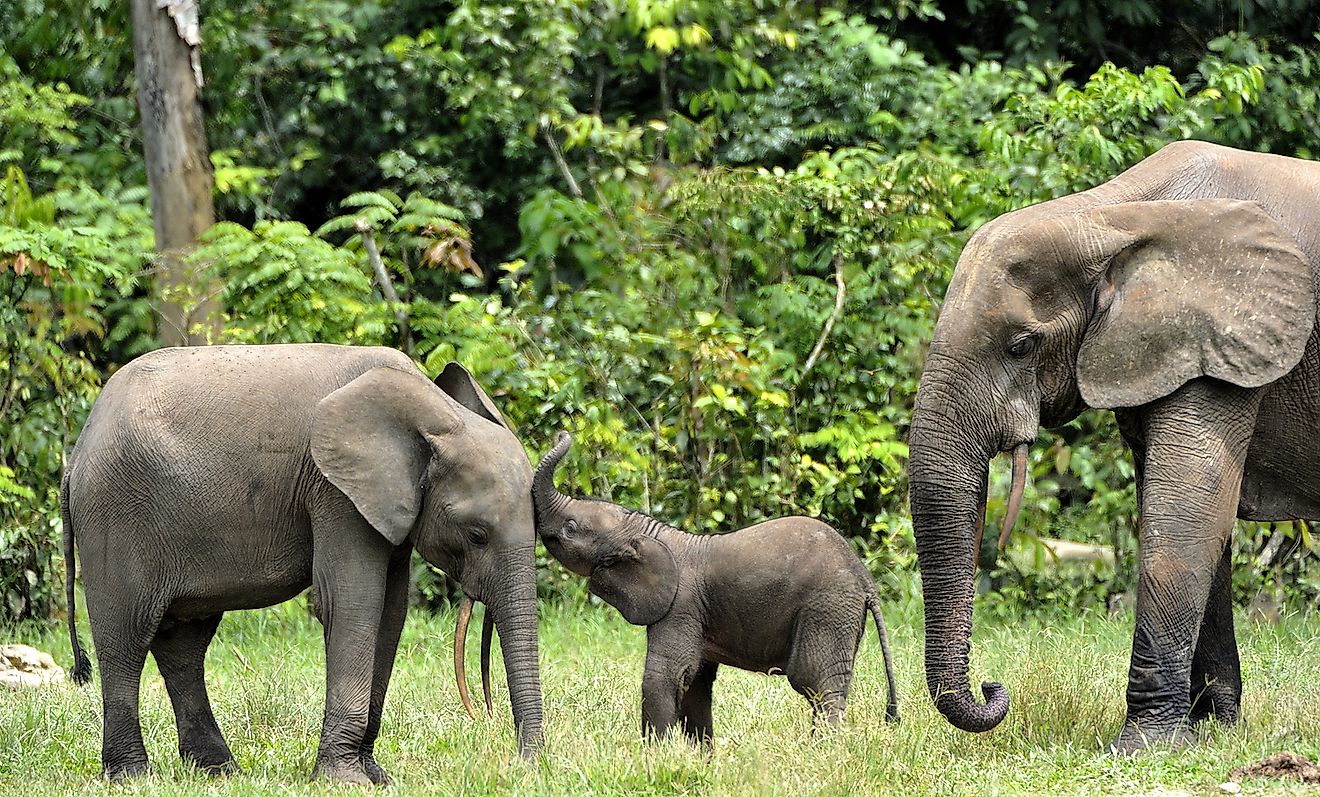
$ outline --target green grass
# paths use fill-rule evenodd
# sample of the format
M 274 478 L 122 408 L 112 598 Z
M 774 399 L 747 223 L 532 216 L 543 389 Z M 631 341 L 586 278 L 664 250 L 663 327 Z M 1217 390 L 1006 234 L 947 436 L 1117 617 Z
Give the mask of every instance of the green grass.
M 1001 727 L 979 736 L 956 731 L 934 712 L 922 682 L 919 608 L 913 603 L 888 609 L 905 720 L 897 729 L 884 724 L 884 682 L 878 646 L 871 631 L 864 640 L 845 726 L 813 735 L 807 705 L 780 679 L 723 668 L 715 689 L 716 744 L 708 755 L 677 740 L 649 746 L 639 740 L 639 693 L 645 634 L 605 608 L 570 604 L 542 606 L 541 653 L 547 728 L 546 752 L 534 765 L 517 760 L 501 670 L 497 664 L 497 715 L 473 722 L 459 706 L 451 666 L 453 617 L 413 614 L 405 631 L 376 755 L 396 779 L 393 794 L 667 794 L 700 795 L 1144 794 L 1166 788 L 1213 795 L 1232 768 L 1281 749 L 1320 756 L 1320 616 L 1291 615 L 1279 626 L 1238 625 L 1245 683 L 1244 723 L 1235 728 L 1209 727 L 1195 746 L 1119 760 L 1101 751 L 1121 722 L 1131 620 L 1087 616 L 1054 622 L 978 623 L 973 653 L 974 681 L 986 676 L 1006 682 L 1014 703 Z M 208 680 L 217 715 L 244 774 L 215 781 L 192 771 L 178 761 L 173 721 L 162 681 L 150 662 L 143 683 L 143 728 L 155 771 L 127 784 L 108 784 L 99 779 L 99 691 L 70 685 L 38 692 L 0 692 L 0 795 L 143 794 L 253 795 L 344 793 L 344 788 L 308 782 L 323 706 L 323 657 L 319 625 L 293 602 L 265 611 L 228 614 L 210 651 Z M 67 666 L 70 660 L 66 635 L 53 630 L 19 639 L 47 650 Z M 1307 793 L 1279 781 L 1246 781 L 1244 793 Z M 475 652 L 468 673 L 476 678 Z

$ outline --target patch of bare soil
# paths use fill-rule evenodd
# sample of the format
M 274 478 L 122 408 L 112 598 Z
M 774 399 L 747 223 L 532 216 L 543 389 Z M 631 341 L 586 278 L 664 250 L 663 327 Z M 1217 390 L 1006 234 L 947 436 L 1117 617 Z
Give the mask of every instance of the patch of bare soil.
M 1232 781 L 1241 781 L 1248 778 L 1267 778 L 1290 779 L 1310 784 L 1320 784 L 1320 766 L 1308 758 L 1291 752 L 1281 752 L 1267 756 L 1257 763 L 1234 769 L 1229 776 Z

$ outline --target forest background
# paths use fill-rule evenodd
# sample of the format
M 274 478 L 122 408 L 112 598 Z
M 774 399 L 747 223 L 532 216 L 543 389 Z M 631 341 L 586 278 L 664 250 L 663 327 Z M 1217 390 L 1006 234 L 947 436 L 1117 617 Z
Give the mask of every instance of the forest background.
M 560 487 L 633 505 L 694 532 L 725 530 L 785 513 L 819 515 L 849 537 L 888 593 L 914 591 L 915 555 L 906 504 L 905 444 L 909 412 L 942 293 L 967 235 L 1000 213 L 1099 184 L 1172 140 L 1192 138 L 1306 158 L 1320 156 L 1320 13 L 1304 0 L 1112 0 L 897 0 L 893 2 L 764 2 L 760 0 L 545 0 L 536 3 L 304 0 L 201 0 L 201 94 L 218 221 L 189 258 L 199 276 L 169 300 L 219 304 L 214 324 L 197 330 L 213 342 L 338 342 L 402 347 L 434 375 L 451 358 L 465 363 L 492 394 L 536 460 L 561 428 L 577 436 Z M 103 381 L 130 358 L 159 346 L 160 305 L 128 5 L 114 0 L 0 0 L 0 623 L 52 620 L 63 612 L 58 487 L 62 463 Z M 1132 465 L 1108 413 L 1091 412 L 1036 441 L 1024 514 L 1010 557 L 986 545 L 983 612 L 1100 611 L 1134 582 Z M 1320 599 L 1320 543 L 1303 523 L 1238 525 L 1236 598 L 1302 606 Z M 1117 562 L 1056 568 L 1041 536 L 1111 547 Z M 444 579 L 418 565 L 419 601 L 434 606 L 450 598 Z M 582 590 L 560 567 L 540 569 L 546 598 Z M 1007 489 L 995 468 L 986 538 L 993 541 Z

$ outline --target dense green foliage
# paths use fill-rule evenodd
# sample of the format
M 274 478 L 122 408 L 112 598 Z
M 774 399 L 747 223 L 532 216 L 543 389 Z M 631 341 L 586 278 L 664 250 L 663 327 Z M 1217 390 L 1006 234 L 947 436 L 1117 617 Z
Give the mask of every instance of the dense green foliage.
M 202 5 L 206 107 L 221 217 L 195 256 L 225 282 L 225 340 L 383 343 L 409 350 L 431 373 L 458 357 L 487 385 L 535 457 L 562 427 L 579 441 L 564 470 L 570 489 L 629 503 L 692 530 L 725 529 L 786 512 L 817 514 L 838 526 L 896 590 L 914 564 L 904 476 L 907 415 L 942 292 L 968 232 L 1002 212 L 1098 184 L 1170 141 L 1192 137 L 1306 157 L 1320 153 L 1315 14 L 1304 3 L 1244 3 L 1234 19 L 1203 0 L 1095 4 L 914 0 L 884 3 L 631 0 L 549 0 L 543 3 L 211 0 Z M 134 115 L 131 34 L 120 3 L 16 0 L 17 15 L 0 20 L 0 163 L 10 171 L 0 203 L 0 288 L 7 284 L 0 462 L 0 615 L 49 615 L 60 462 L 102 378 L 153 343 L 146 279 L 151 235 Z M 1108 415 L 1090 413 L 1036 445 L 1021 544 L 1034 554 L 1000 564 L 991 602 L 1003 610 L 1098 603 L 1131 583 L 1132 473 Z M 1320 564 L 1305 525 L 1243 526 L 1239 588 L 1244 601 L 1284 568 L 1293 599 L 1320 596 Z M 1053 577 L 1030 540 L 1042 534 L 1115 546 L 1119 568 Z M 1003 475 L 997 468 L 988 524 L 1002 515 Z M 545 589 L 561 591 L 562 570 L 549 569 Z M 376 264 L 398 297 L 387 302 Z
M 1218 794 L 1230 771 L 1282 749 L 1320 759 L 1315 719 L 1320 687 L 1312 673 L 1320 647 L 1320 621 L 1313 615 L 1292 614 L 1277 626 L 1245 624 L 1238 630 L 1244 674 L 1243 721 L 1231 729 L 1210 722 L 1187 749 L 1156 749 L 1132 758 L 1111 757 L 1103 748 L 1122 720 L 1131 618 L 1110 619 L 1090 613 L 1046 623 L 1029 620 L 978 629 L 974 652 L 980 673 L 1004 682 L 1014 700 L 1006 721 L 988 734 L 969 735 L 950 726 L 925 697 L 919 600 L 913 595 L 886 604 L 903 719 L 897 727 L 884 723 L 885 683 L 880 647 L 869 629 L 861 643 L 845 723 L 839 732 L 810 730 L 809 708 L 784 679 L 722 667 L 713 692 L 714 745 L 706 752 L 677 739 L 644 745 L 638 721 L 646 634 L 611 610 L 570 600 L 543 607 L 540 632 L 546 725 L 545 753 L 533 764 L 519 761 L 500 655 L 493 656 L 495 714 L 473 720 L 464 715 L 455 690 L 451 654 L 454 613 L 412 614 L 404 630 L 375 752 L 396 781 L 387 795 L 619 795 L 849 797 L 859 794 L 1064 796 Z M 335 796 L 362 793 L 308 779 L 322 718 L 324 678 L 322 629 L 298 604 L 291 602 L 275 608 L 226 615 L 207 658 L 208 685 L 216 718 L 245 774 L 215 779 L 181 763 L 169 700 L 153 660 L 144 672 L 140 718 L 154 772 L 127 785 L 99 778 L 100 702 L 95 687 L 0 691 L 0 792 L 38 797 L 81 795 Z M 1249 779 L 1241 783 L 1243 795 L 1314 795 L 1316 788 L 1281 779 Z M 69 661 L 67 635 L 26 628 L 20 639 Z

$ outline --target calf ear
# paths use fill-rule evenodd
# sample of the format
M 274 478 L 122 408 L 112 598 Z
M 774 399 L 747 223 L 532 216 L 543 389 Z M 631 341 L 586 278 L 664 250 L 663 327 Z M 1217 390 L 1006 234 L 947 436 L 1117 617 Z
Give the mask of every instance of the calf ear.
M 434 451 L 428 438 L 451 433 L 463 427 L 458 408 L 421 374 L 384 367 L 371 369 L 318 402 L 312 426 L 311 452 L 316 465 L 328 480 L 349 498 L 362 516 L 395 546 L 408 538 L 420 510 L 422 499 L 421 480 Z
M 460 363 L 450 361 L 434 380 L 437 386 L 461 405 L 493 423 L 512 429 L 495 406 L 493 402 L 469 372 Z
M 626 620 L 634 625 L 647 626 L 659 621 L 667 615 L 675 600 L 678 586 L 677 564 L 668 546 L 653 537 L 640 536 L 635 540 L 618 561 L 594 568 L 589 581 L 589 590 L 620 611 Z
M 1092 275 L 1097 308 L 1079 351 L 1076 367 L 1079 390 L 1089 406 L 1107 408 L 1139 406 L 1169 394 L 1192 379 L 1207 375 L 1246 388 L 1258 387 L 1281 378 L 1299 363 L 1316 322 L 1316 298 L 1311 265 L 1290 233 L 1254 202 L 1223 199 L 1125 202 L 1088 211 L 1083 220 L 1091 224 L 1097 246 L 1114 253 L 1097 263 Z

